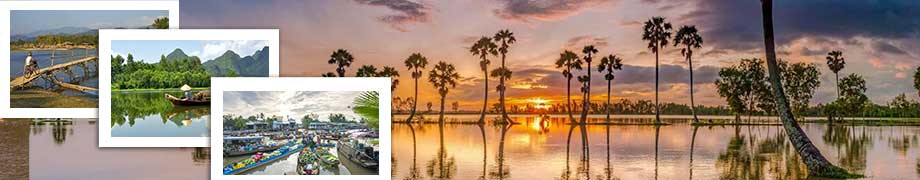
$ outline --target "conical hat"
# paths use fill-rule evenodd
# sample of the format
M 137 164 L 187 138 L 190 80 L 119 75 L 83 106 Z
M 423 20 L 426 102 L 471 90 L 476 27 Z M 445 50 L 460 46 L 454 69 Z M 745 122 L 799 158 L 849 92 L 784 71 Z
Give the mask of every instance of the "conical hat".
M 180 88 L 182 91 L 190 91 L 191 89 L 191 87 L 186 84 L 184 85 Z

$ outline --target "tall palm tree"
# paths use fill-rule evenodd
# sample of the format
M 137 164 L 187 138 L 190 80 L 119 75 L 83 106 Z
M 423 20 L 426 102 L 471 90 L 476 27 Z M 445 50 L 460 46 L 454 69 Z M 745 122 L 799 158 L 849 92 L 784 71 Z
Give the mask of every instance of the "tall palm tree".
M 378 77 L 389 77 L 392 79 L 391 82 L 391 91 L 395 91 L 395 90 L 398 85 L 399 81 L 398 77 L 400 76 L 398 71 L 393 67 L 388 66 L 384 66 L 382 71 L 378 72 Z
M 606 119 L 607 123 L 610 123 L 610 111 L 611 101 L 610 103 L 611 95 L 611 87 L 612 81 L 615 77 L 613 73 L 615 69 L 616 70 L 622 70 L 622 59 L 615 55 L 609 55 L 602 58 L 597 70 L 601 73 L 605 73 L 604 76 L 607 81 L 607 101 L 605 107 L 606 115 Z
M 330 55 L 330 59 L 328 60 L 328 64 L 333 64 L 337 66 L 336 71 L 339 77 L 345 77 L 346 68 L 350 66 L 354 60 L 354 58 L 347 50 L 343 49 L 339 49 L 335 51 L 334 51 L 332 55 Z
M 363 65 L 358 69 L 356 73 L 356 77 L 377 77 L 378 75 L 377 69 L 375 66 L 371 65 Z
M 497 44 L 493 43 L 491 38 L 487 37 L 481 37 L 478 41 L 471 46 L 470 51 L 471 54 L 480 57 L 479 65 L 484 74 L 483 76 L 484 88 L 484 97 L 479 123 L 481 124 L 485 123 L 485 116 L 487 111 L 488 99 L 488 88 L 489 90 L 488 81 L 488 66 L 491 62 L 488 58 L 489 55 L 496 56 L 498 53 Z
M 509 123 L 513 124 L 515 122 L 509 118 L 505 106 L 505 92 L 506 90 L 505 81 L 511 78 L 512 72 L 506 66 L 506 56 L 509 51 L 510 45 L 516 42 L 516 39 L 513 34 L 510 30 L 504 29 L 506 30 L 501 30 L 493 36 L 492 40 L 499 44 L 498 51 L 501 55 L 501 68 L 492 71 L 492 76 L 499 77 L 499 85 L 497 88 L 499 92 L 500 110 L 502 114 L 503 123 Z
M 845 170 L 834 165 L 829 162 L 814 145 L 805 133 L 797 123 L 792 113 L 781 83 L 779 69 L 776 57 L 773 30 L 772 0 L 761 0 L 762 6 L 765 50 L 767 66 L 769 73 L 769 79 L 773 90 L 775 102 L 778 104 L 777 109 L 785 131 L 798 154 L 802 159 L 807 168 L 810 175 L 820 177 L 844 178 L 861 177 L 861 175 L 857 175 L 851 174 Z
M 428 63 L 427 58 L 419 53 L 413 53 L 404 61 L 405 65 L 410 72 L 411 70 L 411 76 L 415 81 L 415 92 L 412 104 L 412 109 L 410 115 L 407 119 L 407 123 L 411 123 L 416 113 L 418 101 L 418 79 L 421 78 L 424 69 Z
M 591 82 L 590 84 L 591 76 L 591 63 L 593 59 L 593 55 L 599 51 L 592 45 L 588 45 L 583 48 L 582 51 L 585 55 L 583 59 L 587 64 L 586 75 L 578 77 L 578 80 L 584 84 L 581 90 L 583 94 L 583 104 L 582 109 L 581 124 L 585 124 L 587 118 L 588 112 L 590 109 L 590 90 Z
M 839 74 L 838 72 L 842 70 L 845 66 L 845 59 L 844 59 L 841 51 L 830 51 L 826 57 L 827 64 L 829 68 L 835 75 L 835 86 L 838 86 L 836 92 L 839 99 L 840 94 L 839 83 Z
M 443 118 L 445 106 L 445 98 L 448 93 L 450 88 L 455 88 L 458 80 L 460 76 L 453 65 L 440 60 L 435 66 L 429 73 L 429 80 L 438 91 L 440 98 L 440 102 L 439 123 L 443 125 Z
M 644 30 L 642 35 L 642 39 L 648 41 L 648 47 L 655 55 L 655 100 L 656 124 L 660 124 L 660 115 L 659 92 L 659 53 L 662 47 L 666 46 L 671 35 L 672 24 L 664 21 L 666 20 L 662 17 L 652 17 L 651 19 L 644 23 Z
M 571 51 L 567 50 L 562 53 L 555 63 L 557 68 L 561 69 L 563 75 L 567 80 L 567 94 L 566 109 L 568 112 L 570 122 L 574 124 L 575 122 L 572 112 L 573 110 L 571 102 L 571 95 L 570 91 L 571 87 L 571 79 L 573 78 L 572 69 L 582 70 L 582 62 L 578 55 Z
M 695 26 L 682 26 L 678 31 L 674 38 L 674 46 L 685 45 L 685 47 L 681 49 L 681 54 L 686 57 L 688 63 L 688 67 L 690 75 L 689 81 L 690 91 L 691 112 L 693 116 L 693 122 L 698 124 L 699 120 L 695 111 L 694 92 L 694 87 L 692 59 L 693 52 L 693 48 L 701 48 L 701 44 L 703 43 L 703 39 L 698 32 Z

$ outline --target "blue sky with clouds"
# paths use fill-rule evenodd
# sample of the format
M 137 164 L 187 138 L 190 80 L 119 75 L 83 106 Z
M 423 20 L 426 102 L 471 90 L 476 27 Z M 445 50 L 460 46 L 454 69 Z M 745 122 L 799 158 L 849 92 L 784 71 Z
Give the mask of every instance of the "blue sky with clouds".
M 243 57 L 251 55 L 257 51 L 268 45 L 268 41 L 262 40 L 114 40 L 111 44 L 113 55 L 118 55 L 127 56 L 129 53 L 133 55 L 135 60 L 140 60 L 150 63 L 154 63 L 159 61 L 161 55 L 167 55 L 178 48 L 190 56 L 198 56 L 203 62 L 220 56 L 228 50 L 231 50 Z
M 344 114 L 349 120 L 361 118 L 351 110 L 354 99 L 362 93 L 361 91 L 226 91 L 224 94 L 224 114 L 229 115 L 252 116 L 263 112 L 266 116 L 275 115 L 289 117 L 296 119 L 301 119 L 304 115 L 313 114 L 318 115 L 320 120 L 328 120 L 329 115 L 335 113 Z
M 157 17 L 168 17 L 168 11 L 162 10 L 15 10 L 11 12 L 11 34 L 13 35 L 29 33 L 37 31 L 68 27 L 78 27 L 94 29 L 109 28 L 136 28 L 150 25 Z

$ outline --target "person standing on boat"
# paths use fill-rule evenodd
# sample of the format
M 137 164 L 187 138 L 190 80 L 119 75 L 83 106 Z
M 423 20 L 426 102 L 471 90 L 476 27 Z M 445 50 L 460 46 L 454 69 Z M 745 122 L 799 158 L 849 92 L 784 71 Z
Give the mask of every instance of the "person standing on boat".
M 190 100 L 192 97 L 191 87 L 186 84 L 181 87 L 180 86 L 180 90 L 182 90 L 184 95 L 183 100 Z

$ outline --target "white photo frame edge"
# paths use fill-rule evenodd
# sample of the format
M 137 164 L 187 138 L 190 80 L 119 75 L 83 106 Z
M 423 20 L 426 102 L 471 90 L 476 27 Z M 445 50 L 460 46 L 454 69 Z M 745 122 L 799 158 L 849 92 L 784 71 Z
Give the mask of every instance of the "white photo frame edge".
M 159 1 L 6 1 L 0 2 L 0 24 L 10 25 L 11 21 L 11 11 L 16 10 L 167 10 L 169 14 L 169 25 L 171 29 L 177 29 L 179 26 L 179 0 L 161 0 Z M 0 117 L 5 118 L 98 118 L 98 108 L 11 108 L 11 96 L 9 91 L 0 93 Z M 6 58 L 10 57 L 10 35 L 11 31 L 9 27 L 0 29 L 1 34 L 7 34 L 0 39 L 3 43 L 0 46 L 0 57 Z M 0 68 L 0 78 L 10 79 L 10 67 Z M 9 87 L 10 81 L 0 81 L 0 86 Z M 9 64 L 9 61 L 3 63 Z
M 214 77 L 210 79 L 212 84 L 211 129 L 211 137 L 223 137 L 223 125 L 222 118 L 224 114 L 223 107 L 223 91 L 375 91 L 379 92 L 380 136 L 380 160 L 378 168 L 378 175 L 313 175 L 310 179 L 345 180 L 370 179 L 391 179 L 392 137 L 391 100 L 390 78 L 382 77 L 371 78 L 353 77 L 272 77 L 268 78 L 254 77 L 231 78 L 219 77 Z M 223 154 L 214 152 L 223 152 L 222 138 L 211 138 L 210 177 L 214 180 L 248 180 L 261 179 L 288 180 L 303 179 L 303 176 L 267 175 L 222 175 L 223 163 L 213 163 L 223 161 Z
M 100 40 L 99 51 L 100 56 L 99 71 L 99 98 L 100 102 L 99 115 L 99 136 L 99 147 L 209 147 L 208 137 L 112 137 L 111 132 L 112 127 L 106 125 L 111 124 L 111 57 L 112 51 L 111 44 L 112 40 L 267 40 L 269 48 L 269 77 L 277 77 L 280 71 L 279 67 L 280 59 L 280 42 L 279 37 L 280 33 L 278 29 L 179 29 L 157 30 L 125 29 L 101 29 L 99 35 Z

